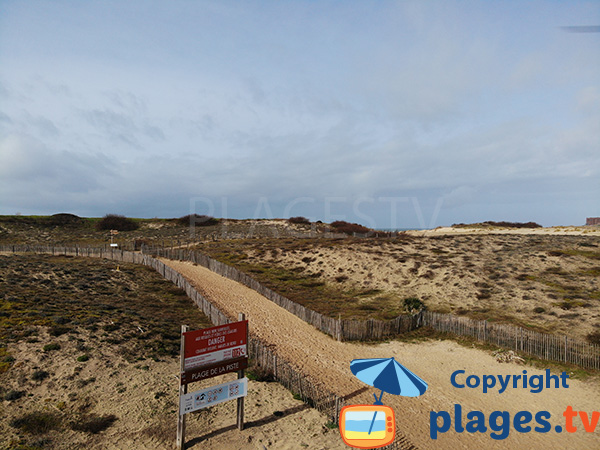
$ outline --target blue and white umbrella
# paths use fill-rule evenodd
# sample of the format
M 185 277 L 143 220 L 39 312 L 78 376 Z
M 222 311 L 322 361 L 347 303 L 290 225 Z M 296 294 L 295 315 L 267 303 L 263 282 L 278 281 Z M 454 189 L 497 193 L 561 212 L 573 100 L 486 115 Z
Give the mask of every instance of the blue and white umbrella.
M 381 399 L 384 392 L 409 397 L 416 397 L 422 395 L 427 390 L 428 386 L 426 382 L 400 364 L 393 358 L 356 359 L 351 362 L 350 367 L 353 374 L 360 380 L 376 388 L 382 390 L 378 399 L 374 393 L 375 400 L 374 405 L 382 405 Z M 368 434 L 370 434 L 377 413 L 375 411 Z

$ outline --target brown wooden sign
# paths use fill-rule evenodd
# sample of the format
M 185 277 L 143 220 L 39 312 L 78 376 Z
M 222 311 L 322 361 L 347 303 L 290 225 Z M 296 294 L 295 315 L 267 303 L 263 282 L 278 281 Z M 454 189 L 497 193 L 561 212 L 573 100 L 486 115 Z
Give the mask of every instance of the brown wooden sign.
M 190 370 L 181 373 L 181 385 L 186 385 L 189 383 L 194 382 L 213 377 L 227 373 L 240 371 L 248 367 L 248 357 L 242 357 L 240 358 L 230 359 L 216 363 L 199 367 L 196 367 Z

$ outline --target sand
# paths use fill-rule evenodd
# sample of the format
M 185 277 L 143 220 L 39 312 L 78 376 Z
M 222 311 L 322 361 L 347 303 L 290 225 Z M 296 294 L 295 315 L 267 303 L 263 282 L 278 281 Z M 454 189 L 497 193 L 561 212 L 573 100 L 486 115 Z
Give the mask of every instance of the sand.
M 349 370 L 350 361 L 359 358 L 386 358 L 393 357 L 429 383 L 429 390 L 420 398 L 406 398 L 384 394 L 384 403 L 395 408 L 398 433 L 419 448 L 426 449 L 441 448 L 489 449 L 511 448 L 550 449 L 575 448 L 598 448 L 598 433 L 585 433 L 581 428 L 575 433 L 540 432 L 518 433 L 513 429 L 505 440 L 493 440 L 489 433 L 459 433 L 452 430 L 443 434 L 435 441 L 430 438 L 430 411 L 453 411 L 456 404 L 461 405 L 465 415 L 471 411 L 481 411 L 488 417 L 494 410 L 507 411 L 512 417 L 522 409 L 535 415 L 539 411 L 548 411 L 553 416 L 549 421 L 553 427 L 564 424 L 562 413 L 568 405 L 590 413 L 600 406 L 600 382 L 596 377 L 585 381 L 569 380 L 569 388 L 547 389 L 537 394 L 522 388 L 511 389 L 501 394 L 496 391 L 485 394 L 479 389 L 459 389 L 452 386 L 450 380 L 452 373 L 463 369 L 466 375 L 521 375 L 525 369 L 529 375 L 543 375 L 545 371 L 512 363 L 500 363 L 488 352 L 473 348 L 465 348 L 451 341 L 434 341 L 416 344 L 392 342 L 372 346 L 335 341 L 250 289 L 191 263 L 162 260 L 167 264 L 180 272 L 194 284 L 198 290 L 232 317 L 243 311 L 248 319 L 251 333 L 275 347 L 278 354 L 297 365 L 309 379 L 325 385 L 339 395 L 347 396 L 353 404 L 372 403 L 374 390 L 356 379 Z M 294 439 L 283 434 L 274 448 L 283 448 Z M 318 436 L 309 443 L 310 448 L 319 448 L 322 444 Z

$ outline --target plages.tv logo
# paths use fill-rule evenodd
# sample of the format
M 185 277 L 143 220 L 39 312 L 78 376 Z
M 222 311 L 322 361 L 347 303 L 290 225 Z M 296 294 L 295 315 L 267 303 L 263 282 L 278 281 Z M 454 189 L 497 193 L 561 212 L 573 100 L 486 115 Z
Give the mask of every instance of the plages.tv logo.
M 516 412 L 513 416 L 507 411 L 492 411 L 487 418 L 483 411 L 471 411 L 464 413 L 461 404 L 454 404 L 453 415 L 447 411 L 430 411 L 430 438 L 436 440 L 439 434 L 448 432 L 454 424 L 454 431 L 458 433 L 486 433 L 490 430 L 490 437 L 495 440 L 504 440 L 509 436 L 512 429 L 520 433 L 528 433 L 532 431 L 540 433 L 547 433 L 553 431 L 557 433 L 567 432 L 572 433 L 577 432 L 578 428 L 575 419 L 579 419 L 584 432 L 591 433 L 595 432 L 600 419 L 600 411 L 587 412 L 574 410 L 571 405 L 567 406 L 562 414 L 564 418 L 564 426 L 558 423 L 553 429 L 551 422 L 552 414 L 548 411 L 529 412 L 525 410 Z M 520 375 L 466 375 L 465 370 L 455 370 L 450 377 L 450 384 L 457 389 L 480 389 L 484 395 L 493 390 L 497 390 L 500 395 L 508 389 L 527 389 L 534 395 L 546 389 L 565 389 L 569 388 L 568 380 L 569 376 L 564 370 L 560 375 L 551 374 L 549 369 L 545 369 L 545 374 L 531 375 L 524 369 Z
M 373 394 L 375 401 L 372 405 L 352 405 L 343 407 L 340 413 L 339 422 L 340 433 L 344 443 L 354 448 L 369 449 L 378 448 L 388 445 L 394 441 L 396 428 L 394 411 L 391 407 L 383 405 L 382 401 L 383 393 L 412 397 L 421 396 L 427 389 L 427 383 L 399 363 L 393 358 L 356 359 L 351 362 L 350 367 L 353 374 L 361 381 L 380 390 L 380 395 Z

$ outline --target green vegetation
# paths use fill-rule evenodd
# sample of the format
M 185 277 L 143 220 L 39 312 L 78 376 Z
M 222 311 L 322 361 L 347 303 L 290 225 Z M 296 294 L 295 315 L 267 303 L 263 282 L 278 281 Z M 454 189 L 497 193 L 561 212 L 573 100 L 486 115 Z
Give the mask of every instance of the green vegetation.
M 188 215 L 181 217 L 177 219 L 177 223 L 182 226 L 206 227 L 218 225 L 219 221 L 211 216 L 194 214 L 192 215 Z
M 113 424 L 118 418 L 112 414 L 103 415 L 89 414 L 83 414 L 78 417 L 69 423 L 69 426 L 72 430 L 95 434 L 105 430 Z
M 60 344 L 56 343 L 52 343 L 50 344 L 44 345 L 43 350 L 45 352 L 55 351 L 56 350 L 60 350 L 61 348 Z
M 335 232 L 344 233 L 349 235 L 353 235 L 354 233 L 361 234 L 368 234 L 374 231 L 359 224 L 354 223 L 350 223 L 343 221 L 335 221 L 331 223 L 331 227 Z
M 394 235 L 394 239 L 372 237 L 331 239 L 322 234 L 349 224 L 345 222 L 329 226 L 318 222 L 314 224 L 319 237 L 307 239 L 285 235 L 276 221 L 264 226 L 259 221 L 215 220 L 214 226 L 196 227 L 195 238 L 190 236 L 189 215 L 178 219 L 130 219 L 140 226 L 137 230 L 121 232 L 115 239 L 122 248 L 140 248 L 142 242 L 150 246 L 179 246 L 190 240 L 203 241 L 198 250 L 244 271 L 275 291 L 305 306 L 332 317 L 390 319 L 409 310 L 402 301 L 419 293 L 411 285 L 431 284 L 433 298 L 445 295 L 445 287 L 464 285 L 468 294 L 467 304 L 451 301 L 438 304 L 424 296 L 421 300 L 430 310 L 460 314 L 473 318 L 510 323 L 542 331 L 552 331 L 551 325 L 539 325 L 539 319 L 543 316 L 544 322 L 566 320 L 568 324 L 578 308 L 597 308 L 600 292 L 591 281 L 600 275 L 600 248 L 594 236 L 537 236 L 485 237 L 473 235 L 420 238 L 404 234 Z M 71 339 L 82 328 L 100 331 L 103 341 L 117 345 L 128 342 L 129 334 L 137 341 L 144 341 L 131 330 L 131 316 L 107 299 L 99 301 L 107 308 L 95 308 L 95 314 L 78 311 L 78 317 L 50 312 L 52 301 L 41 310 L 24 307 L 9 294 L 0 308 L 0 336 L 6 323 L 10 328 L 14 318 L 7 316 L 9 310 L 20 309 L 33 326 L 27 327 L 24 320 L 16 326 L 19 339 L 38 340 L 36 325 L 47 326 L 52 337 L 68 334 Z M 98 218 L 80 218 L 65 213 L 50 217 L 36 216 L 0 216 L 0 243 L 77 243 L 81 245 L 104 245 L 110 240 L 106 230 L 97 230 Z M 399 263 L 405 265 L 398 279 L 388 279 L 396 286 L 377 291 L 369 278 L 363 283 L 353 282 L 355 274 L 360 274 L 362 268 L 346 269 L 334 274 L 321 269 L 319 253 L 338 248 L 371 254 L 387 267 Z M 46 289 L 54 289 L 59 283 L 54 277 L 34 281 L 22 279 L 17 283 L 28 294 L 38 295 L 26 285 L 42 285 Z M 521 300 L 535 300 L 519 313 L 529 312 L 530 318 L 520 318 L 510 306 L 510 298 L 514 295 Z M 157 334 L 149 338 L 158 351 L 146 357 L 156 359 L 169 352 Z M 480 227 L 515 226 L 535 226 L 530 223 L 518 224 L 487 222 Z M 87 295 L 95 288 L 90 284 L 74 278 L 76 286 L 87 284 L 91 289 L 81 289 L 80 294 Z M 11 365 L 0 358 L 0 373 Z M 107 290 L 98 289 L 93 294 L 101 296 L 114 286 L 106 286 Z M 71 289 L 62 285 L 61 296 Z M 535 307 L 546 309 L 543 313 L 534 311 Z M 293 227 L 299 233 L 307 227 Z M 293 219 L 306 224 L 303 217 Z M 250 235 L 254 238 L 230 239 Z M 105 313 L 114 317 L 104 321 Z M 475 283 L 475 291 L 469 288 Z
M 2 345 L 1 339 L 0 341 L 0 374 L 1 374 L 7 371 L 15 360 L 15 358 L 7 353 L 6 347 Z M 1 309 L 0 311 L 0 320 L 2 320 Z
M 288 220 L 289 223 L 296 224 L 305 224 L 309 225 L 311 224 L 310 220 L 304 217 L 300 216 L 295 216 L 297 217 L 290 217 Z
M 17 428 L 24 433 L 35 434 L 43 434 L 60 427 L 61 423 L 61 419 L 59 415 L 55 413 L 39 411 L 26 414 L 11 421 L 10 425 L 15 428 Z
M 461 223 L 457 224 L 453 224 L 452 227 L 457 228 L 484 228 L 488 227 L 513 228 L 541 228 L 542 226 L 534 222 L 525 222 L 527 223 L 501 221 L 497 222 L 495 221 L 486 221 L 481 223 L 467 224 Z
M 404 298 L 403 303 L 404 307 L 407 312 L 411 313 L 419 311 L 425 308 L 425 306 L 423 302 L 419 299 L 414 297 Z
M 133 220 L 121 215 L 108 214 L 101 219 L 101 220 L 97 222 L 96 227 L 99 230 L 107 230 L 128 231 L 132 231 L 138 229 L 139 225 Z
M 257 365 L 253 359 L 250 359 L 248 368 L 245 372 L 245 374 L 249 380 L 257 381 L 262 382 L 269 382 L 274 381 L 274 375 L 272 371 L 267 369 L 263 366 Z
M 335 429 L 339 428 L 339 425 L 336 423 L 332 421 L 328 421 L 325 425 L 326 428 L 331 429 Z
M 24 396 L 25 395 L 25 391 L 13 390 L 8 391 L 4 396 L 4 400 L 9 401 L 13 401 L 18 399 Z
M 35 381 L 42 381 L 49 377 L 50 376 L 49 372 L 42 370 L 37 370 L 35 371 L 34 371 L 31 378 Z
M 596 331 L 592 332 L 587 335 L 587 339 L 590 343 L 598 345 L 600 345 L 600 331 Z
M 332 239 L 251 239 L 241 240 L 215 241 L 203 244 L 199 250 L 220 261 L 232 265 L 243 271 L 274 291 L 298 303 L 323 314 L 334 317 L 362 319 L 371 318 L 384 320 L 393 319 L 404 312 L 400 299 L 396 294 L 367 288 L 363 289 L 326 282 L 320 277 L 320 273 L 313 273 L 301 268 L 284 267 L 276 262 L 250 260 L 248 253 L 253 252 L 259 256 L 280 252 L 284 253 L 309 250 L 321 247 L 332 247 L 348 245 L 348 240 Z M 313 258 L 305 258 L 304 262 L 308 268 L 313 262 Z M 342 283 L 346 280 L 341 275 L 336 283 Z
M 210 326 L 209 320 L 195 308 L 183 290 L 178 288 L 151 269 L 140 265 L 117 263 L 105 260 L 45 255 L 14 255 L 0 257 L 0 298 L 5 298 L 0 303 L 0 361 L 5 355 L 3 343 L 30 339 L 37 334 L 37 327 L 47 327 L 50 334 L 56 336 L 67 332 L 75 334 L 80 330 L 103 331 L 100 335 L 102 341 L 122 346 L 121 354 L 133 361 L 140 356 L 156 359 L 178 355 L 180 343 L 180 326 L 184 321 L 194 328 Z M 58 350 L 65 344 L 49 343 L 42 348 L 47 352 Z M 1 362 L 5 371 L 11 362 Z

